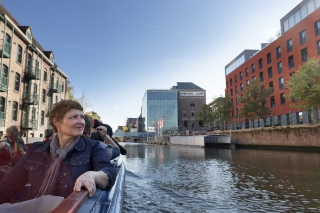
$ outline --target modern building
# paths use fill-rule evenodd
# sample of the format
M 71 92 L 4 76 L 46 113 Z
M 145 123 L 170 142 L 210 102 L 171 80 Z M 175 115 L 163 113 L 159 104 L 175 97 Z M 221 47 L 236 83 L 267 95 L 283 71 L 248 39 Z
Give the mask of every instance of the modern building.
M 43 137 L 45 129 L 50 128 L 48 115 L 53 103 L 67 98 L 67 76 L 57 65 L 54 61 L 54 53 L 51 51 L 45 51 L 39 43 L 37 42 L 32 33 L 32 28 L 29 26 L 21 26 L 9 12 L 0 3 L 0 27 L 1 31 L 0 36 L 1 43 L 0 48 L 0 65 L 1 69 L 0 78 L 0 131 L 5 131 L 6 127 L 13 125 L 17 125 L 20 129 L 24 137 Z
M 226 92 L 230 94 L 233 100 L 235 110 L 233 115 L 238 116 L 241 105 L 238 101 L 245 86 L 249 84 L 254 79 L 258 79 L 263 82 L 265 87 L 273 90 L 268 101 L 268 107 L 272 110 L 272 114 L 266 120 L 268 125 L 275 124 L 287 125 L 291 124 L 308 123 L 308 116 L 305 111 L 296 109 L 289 106 L 294 100 L 288 100 L 283 97 L 290 92 L 286 87 L 286 83 L 294 72 L 309 58 L 314 57 L 320 59 L 320 0 L 304 0 L 294 8 L 280 20 L 281 30 L 281 36 L 269 44 L 263 44 L 261 50 L 245 50 L 225 67 L 226 83 Z M 233 129 L 237 126 L 245 127 L 245 119 L 240 117 L 235 120 L 233 124 L 229 124 L 229 128 Z M 252 127 L 264 126 L 264 122 L 257 120 L 253 122 L 248 122 L 247 126 Z
M 199 110 L 201 105 L 206 103 L 206 97 L 205 90 L 192 83 L 188 82 L 178 82 L 176 87 L 175 85 L 170 89 L 157 89 L 147 90 L 144 96 L 142 103 L 142 116 L 145 120 L 145 127 L 144 131 L 161 133 L 165 130 L 172 132 L 177 131 L 183 131 L 187 130 L 192 131 L 198 131 L 203 129 L 203 124 L 195 120 L 195 113 Z

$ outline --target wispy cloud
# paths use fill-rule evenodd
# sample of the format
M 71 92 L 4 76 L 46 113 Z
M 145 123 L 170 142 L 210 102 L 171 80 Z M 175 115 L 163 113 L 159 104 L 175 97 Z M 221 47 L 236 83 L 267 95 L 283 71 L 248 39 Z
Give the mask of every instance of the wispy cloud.
M 225 43 L 217 41 L 212 40 L 205 38 L 194 35 L 189 34 L 173 30 L 161 27 L 156 26 L 143 23 L 134 21 L 121 18 L 117 17 L 111 17 L 114 18 L 128 22 L 129 22 L 145 26 L 152 28 L 153 28 L 157 29 L 174 33 L 198 39 L 215 43 L 227 46 L 230 46 L 230 44 Z

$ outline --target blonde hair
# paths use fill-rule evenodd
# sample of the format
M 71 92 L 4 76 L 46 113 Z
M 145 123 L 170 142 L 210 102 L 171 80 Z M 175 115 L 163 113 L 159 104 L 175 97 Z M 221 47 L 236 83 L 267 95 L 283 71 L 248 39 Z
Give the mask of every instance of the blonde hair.
M 6 133 L 2 136 L 1 140 L 3 140 L 7 138 L 12 132 L 15 128 L 18 129 L 18 126 L 14 125 L 11 125 L 13 126 L 9 126 L 6 130 Z
M 83 136 L 86 138 L 89 136 L 90 130 L 93 126 L 93 120 L 91 116 L 85 114 L 84 117 L 85 123 L 85 127 L 83 132 Z

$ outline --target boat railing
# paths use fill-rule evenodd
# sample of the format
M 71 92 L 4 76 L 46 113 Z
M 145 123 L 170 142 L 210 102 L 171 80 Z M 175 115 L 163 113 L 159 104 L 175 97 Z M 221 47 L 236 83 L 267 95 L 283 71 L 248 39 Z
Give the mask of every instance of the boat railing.
M 79 192 L 74 192 L 70 195 L 64 200 L 53 210 L 49 213 L 59 213 L 63 212 L 68 213 L 75 213 L 85 201 L 87 199 L 88 195 L 88 191 L 83 189 Z

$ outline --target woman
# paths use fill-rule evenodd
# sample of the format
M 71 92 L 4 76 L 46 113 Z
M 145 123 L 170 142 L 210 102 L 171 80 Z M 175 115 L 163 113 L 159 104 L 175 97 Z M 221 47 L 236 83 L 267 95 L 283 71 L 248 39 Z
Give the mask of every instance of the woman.
M 46 129 L 45 132 L 45 137 L 43 141 L 44 141 L 44 142 L 52 139 L 54 135 L 54 133 L 53 129 Z
M 107 130 L 105 127 L 101 126 L 97 127 L 97 133 L 95 134 L 100 134 L 100 135 L 103 140 L 103 143 L 101 140 L 100 143 L 101 147 L 106 151 L 108 155 L 111 160 L 114 159 L 120 155 L 120 150 L 119 148 L 107 134 Z M 86 126 L 85 124 L 84 134 L 83 134 L 85 138 L 89 138 L 91 137 L 93 124 L 94 124 L 91 116 L 87 115 L 85 115 L 85 120 Z
M 115 182 L 116 174 L 114 169 L 107 155 L 98 142 L 85 139 L 81 137 L 85 126 L 83 110 L 82 106 L 78 102 L 71 100 L 64 100 L 55 104 L 50 112 L 50 124 L 52 128 L 57 134 L 50 141 L 33 143 L 26 154 L 17 163 L 4 179 L 0 180 L 0 203 L 10 202 L 17 192 L 29 181 L 31 185 L 29 190 L 21 200 L 27 200 L 46 195 L 52 195 L 66 197 L 70 195 L 73 191 L 79 192 L 81 187 L 85 187 L 89 193 L 89 197 L 93 196 L 97 188 L 104 190 L 110 189 Z
M 6 134 L 0 139 L 10 144 L 10 149 L 12 157 L 12 166 L 14 166 L 23 155 L 25 155 L 27 148 L 24 142 L 19 136 L 19 131 L 17 126 L 16 125 L 12 125 L 14 126 L 11 126 L 6 129 Z
M 12 159 L 11 154 L 9 148 L 10 150 L 10 144 L 6 143 L 8 142 L 1 141 L 0 144 L 0 180 L 5 177 L 7 173 L 11 170 L 11 163 Z

